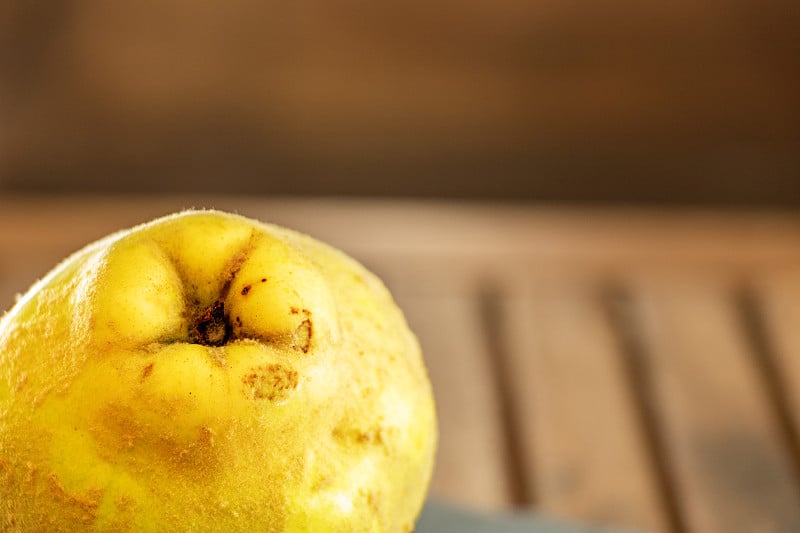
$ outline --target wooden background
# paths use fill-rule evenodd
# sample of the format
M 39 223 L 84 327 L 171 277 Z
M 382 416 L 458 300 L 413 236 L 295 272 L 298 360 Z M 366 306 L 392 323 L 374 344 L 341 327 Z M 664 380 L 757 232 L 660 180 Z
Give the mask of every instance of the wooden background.
M 86 0 L 0 2 L 0 191 L 155 191 L 494 197 L 576 202 L 634 202 L 798 205 L 800 194 L 800 6 L 796 0 L 679 0 L 652 2 L 625 0 L 458 0 L 382 2 L 351 0 L 279 2 L 184 0 L 94 2 Z

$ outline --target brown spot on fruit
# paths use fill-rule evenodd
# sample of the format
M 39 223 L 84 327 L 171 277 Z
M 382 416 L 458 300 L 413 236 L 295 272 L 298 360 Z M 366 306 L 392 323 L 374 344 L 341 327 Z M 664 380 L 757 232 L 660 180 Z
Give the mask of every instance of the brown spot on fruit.
M 67 504 L 70 517 L 74 520 L 82 522 L 87 525 L 92 523 L 95 519 L 102 495 L 102 491 L 95 489 L 91 490 L 84 496 L 77 495 L 68 493 L 55 475 L 51 474 L 48 478 L 48 482 L 50 493 L 54 500 Z
M 313 334 L 313 325 L 311 319 L 311 312 L 303 308 L 302 313 L 306 316 L 298 326 L 293 334 L 293 339 L 292 348 L 306 353 L 309 351 Z
M 349 447 L 354 445 L 375 447 L 379 449 L 386 455 L 391 453 L 391 447 L 392 443 L 397 441 L 398 435 L 398 428 L 385 426 L 381 421 L 377 421 L 369 427 L 362 428 L 345 425 L 338 426 L 333 430 L 332 435 L 341 445 Z
M 382 496 L 380 492 L 376 490 L 366 491 L 366 499 L 369 506 L 373 512 L 376 516 L 380 516 L 382 509 Z
M 116 502 L 116 506 L 118 510 L 123 511 L 128 509 L 132 507 L 132 502 L 129 496 L 123 495 L 118 498 Z
M 251 285 L 247 285 L 242 288 L 241 293 L 242 296 L 246 296 L 252 288 Z
M 243 377 L 243 383 L 245 387 L 245 394 L 252 399 L 266 399 L 273 402 L 278 402 L 286 400 L 291 392 L 298 387 L 299 377 L 297 371 L 287 366 L 280 364 L 270 364 L 252 368 L 250 372 Z
M 151 362 L 143 368 L 140 381 L 143 381 L 151 375 L 153 370 L 154 365 L 155 364 Z
M 262 278 L 261 281 L 263 283 L 265 283 L 267 280 L 267 278 Z
M 151 424 L 141 420 L 139 412 L 127 405 L 119 404 L 104 406 L 90 422 L 89 430 L 94 440 L 99 457 L 105 460 L 112 460 L 133 469 L 140 468 L 143 460 L 155 468 L 199 481 L 213 475 L 218 470 L 220 463 L 219 453 L 214 441 L 214 431 L 208 426 L 199 426 L 195 431 L 187 432 L 176 426 Z M 190 396 L 186 396 L 161 405 L 158 412 L 165 420 L 180 420 L 188 411 L 192 401 Z M 130 454 L 131 450 L 136 450 L 136 454 Z
M 206 426 L 201 426 L 199 434 L 198 442 L 201 446 L 212 447 L 214 446 L 214 431 Z

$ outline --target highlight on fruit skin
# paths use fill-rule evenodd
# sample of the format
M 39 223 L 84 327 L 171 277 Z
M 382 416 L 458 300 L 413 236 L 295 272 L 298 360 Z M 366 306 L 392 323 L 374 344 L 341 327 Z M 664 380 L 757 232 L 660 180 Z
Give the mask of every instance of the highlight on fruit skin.
M 0 320 L 0 531 L 139 531 L 392 532 L 411 531 L 425 497 L 432 470 L 436 439 L 436 421 L 431 389 L 417 341 L 382 283 L 355 261 L 329 246 L 290 230 L 217 211 L 185 211 L 115 234 L 77 251 L 38 282 Z

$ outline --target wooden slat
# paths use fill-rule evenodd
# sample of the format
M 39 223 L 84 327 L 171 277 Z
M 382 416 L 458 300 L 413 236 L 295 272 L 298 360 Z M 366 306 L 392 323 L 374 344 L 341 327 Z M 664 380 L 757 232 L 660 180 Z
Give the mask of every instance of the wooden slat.
M 402 201 L 291 199 L 282 198 L 267 200 L 240 197 L 160 196 L 156 198 L 86 197 L 72 200 L 0 197 L 0 249 L 30 249 L 44 246 L 66 252 L 111 232 L 186 207 L 217 207 L 285 225 L 308 233 L 354 254 L 393 260 L 420 254 L 443 261 L 461 261 L 461 268 L 506 268 L 522 262 L 530 264 L 570 263 L 573 268 L 583 268 L 685 265 L 730 268 L 762 268 L 767 265 L 800 265 L 800 216 L 692 211 L 648 211 L 633 209 L 538 209 L 500 204 L 472 205 Z
M 555 515 L 580 519 L 588 523 L 621 526 L 657 533 L 669 531 L 669 526 L 636 412 L 635 399 L 629 385 L 623 359 L 598 295 L 584 285 L 563 285 L 549 288 L 538 287 L 529 293 L 512 292 L 503 307 L 503 337 L 507 340 L 508 373 L 515 406 L 527 480 L 535 480 L 536 501 L 540 508 Z
M 780 387 L 779 393 L 794 433 L 794 445 L 798 446 L 797 438 L 800 434 L 800 271 L 795 270 L 789 272 L 775 273 L 759 278 L 755 284 L 756 302 L 762 314 L 762 325 L 769 338 L 768 354 L 772 359 L 773 377 L 779 382 L 774 385 Z M 795 449 L 796 461 L 800 464 L 800 450 Z
M 494 382 L 492 365 L 476 298 L 461 294 L 427 295 L 397 294 L 399 303 L 406 313 L 410 325 L 420 339 L 436 397 L 440 434 L 440 440 L 434 476 L 431 489 L 433 496 L 457 503 L 484 509 L 499 509 L 511 506 L 512 498 L 506 463 L 504 432 L 501 422 L 500 408 Z
M 711 279 L 673 280 L 639 283 L 635 296 L 642 334 L 642 346 L 662 429 L 662 436 L 684 522 L 691 533 L 788 533 L 800 531 L 800 494 L 787 451 L 783 445 L 774 413 L 770 409 L 761 380 L 728 287 Z

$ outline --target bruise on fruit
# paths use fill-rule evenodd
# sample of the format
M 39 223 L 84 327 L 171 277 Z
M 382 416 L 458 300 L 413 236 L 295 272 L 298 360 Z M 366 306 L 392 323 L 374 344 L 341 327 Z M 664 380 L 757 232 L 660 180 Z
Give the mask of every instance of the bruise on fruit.
M 151 362 L 143 368 L 140 381 L 142 382 L 151 375 L 153 370 L 154 364 L 155 363 Z
M 69 513 L 74 520 L 82 522 L 87 525 L 92 523 L 96 518 L 103 492 L 98 489 L 91 490 L 84 496 L 79 496 L 67 493 L 63 486 L 59 481 L 55 474 L 51 474 L 48 478 L 48 488 L 54 500 L 66 504 L 69 508 Z
M 181 430 L 168 426 L 153 425 L 141 419 L 135 409 L 123 404 L 111 404 L 102 408 L 91 422 L 90 429 L 99 456 L 105 460 L 126 461 L 129 469 L 137 469 L 145 465 L 158 469 L 165 470 L 198 480 L 204 479 L 218 470 L 220 461 L 219 452 L 215 444 L 215 430 L 205 425 L 199 426 L 193 434 L 186 434 Z M 161 418 L 169 420 L 180 420 L 192 401 L 187 397 L 163 403 L 157 413 Z M 136 449 L 136 454 L 128 453 Z
M 287 399 L 292 390 L 297 388 L 299 379 L 298 372 L 291 368 L 281 364 L 270 364 L 252 368 L 250 372 L 245 375 L 242 380 L 245 386 L 245 394 L 252 399 L 266 399 L 272 402 L 278 402 Z
M 361 496 L 366 498 L 367 504 L 376 516 L 379 516 L 383 514 L 383 506 L 382 499 L 383 501 L 382 493 L 375 489 L 370 490 L 360 489 L 359 493 Z M 411 531 L 410 529 L 407 531 Z
M 293 335 L 292 348 L 307 353 L 309 351 L 313 334 L 313 325 L 311 319 L 311 313 L 308 309 L 303 309 L 300 311 L 296 308 L 292 307 L 291 310 L 292 314 L 297 314 L 301 311 L 305 318 L 302 321 L 297 327 Z
M 119 496 L 115 502 L 116 512 L 116 516 L 108 526 L 107 531 L 131 531 L 134 514 L 136 510 L 135 501 L 129 496 L 124 494 Z
M 242 288 L 241 293 L 242 296 L 246 296 L 249 292 L 251 290 L 252 286 L 248 284 Z
M 214 431 L 210 428 L 206 426 L 201 426 L 198 434 L 198 438 L 196 442 L 191 446 L 197 446 L 207 448 L 209 449 L 214 447 Z
M 367 428 L 362 428 L 342 426 L 337 427 L 333 430 L 332 435 L 335 440 L 346 446 L 354 444 L 362 445 L 375 446 L 381 448 L 386 455 L 389 449 L 389 444 L 396 436 L 397 432 L 395 428 L 387 427 L 379 422 L 378 422 Z
M 115 504 L 118 510 L 126 510 L 132 507 L 132 501 L 130 497 L 125 495 L 121 495 L 117 500 Z

